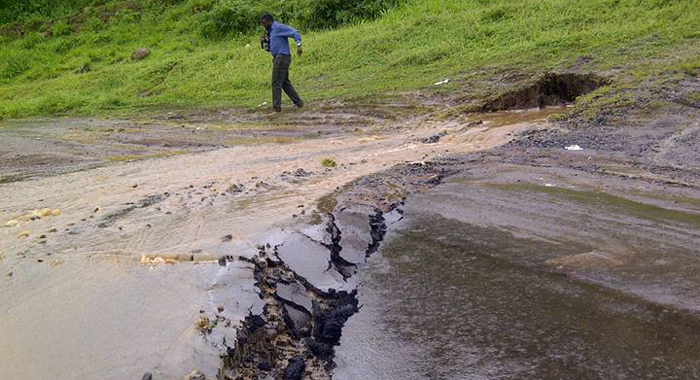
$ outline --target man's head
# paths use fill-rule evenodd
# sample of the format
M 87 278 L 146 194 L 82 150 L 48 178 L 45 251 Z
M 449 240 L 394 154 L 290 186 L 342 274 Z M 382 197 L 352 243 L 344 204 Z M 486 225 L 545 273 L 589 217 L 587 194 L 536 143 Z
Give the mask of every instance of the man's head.
M 260 21 L 261 25 L 263 25 L 266 29 L 270 29 L 272 26 L 274 22 L 274 18 L 271 14 L 267 13 L 262 16 L 261 15 Z

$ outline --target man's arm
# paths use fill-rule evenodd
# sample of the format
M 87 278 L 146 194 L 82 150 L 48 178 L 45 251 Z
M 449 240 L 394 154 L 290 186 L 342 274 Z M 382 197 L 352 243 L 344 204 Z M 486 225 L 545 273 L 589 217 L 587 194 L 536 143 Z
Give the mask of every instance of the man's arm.
M 300 33 L 295 29 L 286 25 L 278 32 L 280 36 L 281 36 L 289 38 L 291 37 L 295 40 L 297 47 L 297 54 L 300 55 L 302 54 L 302 49 L 301 47 L 302 41 Z

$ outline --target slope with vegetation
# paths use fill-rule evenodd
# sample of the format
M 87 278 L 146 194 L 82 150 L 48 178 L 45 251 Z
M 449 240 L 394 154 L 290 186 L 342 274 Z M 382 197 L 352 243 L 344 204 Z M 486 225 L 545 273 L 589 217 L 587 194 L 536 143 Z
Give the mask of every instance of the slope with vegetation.
M 650 91 L 699 74 L 700 2 L 696 0 L 364 0 L 261 0 L 79 0 L 14 2 L 2 0 L 0 12 L 0 116 L 13 118 L 46 115 L 131 113 L 164 108 L 189 108 L 254 107 L 268 98 L 270 58 L 258 48 L 260 31 L 256 22 L 261 13 L 268 10 L 304 31 L 306 56 L 295 60 L 293 74 L 300 90 L 312 101 L 334 98 L 358 99 L 420 90 L 424 93 L 448 95 L 463 105 L 497 93 L 508 86 L 532 80 L 549 71 L 596 71 L 615 78 L 611 83 L 581 101 L 607 108 L 643 102 L 638 92 L 630 93 L 625 89 L 646 85 Z M 152 54 L 142 61 L 131 60 L 131 54 L 138 48 L 149 48 Z M 432 83 L 447 77 L 453 80 L 446 85 L 433 87 Z

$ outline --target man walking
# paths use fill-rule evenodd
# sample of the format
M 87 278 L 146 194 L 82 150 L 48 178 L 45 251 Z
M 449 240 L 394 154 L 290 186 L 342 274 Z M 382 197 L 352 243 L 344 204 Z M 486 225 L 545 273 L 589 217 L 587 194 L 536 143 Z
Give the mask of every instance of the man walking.
M 274 116 L 281 112 L 281 92 L 283 90 L 296 106 L 301 108 L 304 104 L 289 79 L 289 68 L 291 64 L 291 54 L 288 39 L 293 37 L 297 46 L 297 53 L 300 57 L 302 53 L 301 41 L 301 37 L 298 31 L 291 27 L 275 21 L 272 15 L 266 14 L 261 17 L 260 21 L 266 31 L 265 35 L 262 42 L 262 47 L 270 52 L 273 57 L 272 84 L 272 97 L 273 111 L 269 116 Z

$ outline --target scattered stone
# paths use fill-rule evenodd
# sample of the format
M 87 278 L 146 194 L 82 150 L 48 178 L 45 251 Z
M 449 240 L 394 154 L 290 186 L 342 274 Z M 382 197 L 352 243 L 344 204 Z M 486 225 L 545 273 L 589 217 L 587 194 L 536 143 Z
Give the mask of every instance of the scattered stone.
M 131 58 L 132 60 L 137 61 L 144 59 L 150 55 L 150 50 L 145 48 L 139 48 L 132 53 Z
M 137 188 L 138 186 L 138 184 L 134 184 L 133 186 L 132 184 L 132 188 Z
M 263 371 L 270 371 L 272 368 L 272 366 L 268 360 L 263 360 L 258 364 L 258 368 Z
M 248 328 L 249 326 L 248 331 L 251 332 L 255 331 L 264 326 L 265 326 L 265 320 L 261 317 L 258 315 L 251 315 L 246 319 L 249 321 Z
M 5 225 L 5 227 L 14 227 L 18 225 L 19 225 L 19 221 L 15 220 L 9 220 Z
M 305 171 L 303 168 L 298 168 L 294 173 L 295 176 L 298 177 L 307 177 L 312 175 L 314 173 Z
M 153 376 L 150 372 L 146 372 L 142 377 L 142 379 L 140 380 L 153 380 Z
M 439 133 L 426 138 L 424 138 L 420 140 L 422 143 L 429 144 L 435 143 L 439 142 L 440 138 L 446 135 L 448 133 L 445 131 L 443 131 Z
M 222 242 L 228 242 L 232 241 L 233 237 L 231 234 L 229 234 L 227 235 L 222 238 Z
M 23 230 L 25 231 L 21 231 L 18 235 L 18 238 L 22 239 L 25 238 L 29 237 L 31 232 L 27 230 Z
M 316 305 L 316 301 L 314 301 L 314 316 L 316 320 L 314 336 L 318 341 L 332 343 L 330 342 L 339 342 L 342 334 L 342 328 L 348 318 L 358 311 L 357 302 L 355 299 L 355 302 L 342 305 L 324 313 L 320 312 Z
M 335 354 L 335 351 L 332 345 L 326 343 L 322 343 L 312 338 L 310 338 L 305 341 L 306 345 L 313 354 L 322 359 L 328 361 L 332 360 Z
M 101 208 L 98 206 L 94 208 L 93 212 L 96 213 L 99 211 L 100 211 Z
M 289 360 L 289 364 L 287 366 L 284 371 L 283 378 L 285 380 L 301 380 L 304 374 L 305 369 L 306 365 L 303 359 L 298 357 L 296 357 Z
M 206 379 L 205 375 L 200 372 L 201 371 L 194 370 L 184 379 L 187 380 L 206 380 Z
M 227 192 L 232 193 L 239 193 L 243 191 L 244 190 L 244 186 L 241 184 L 232 184 L 228 187 Z

